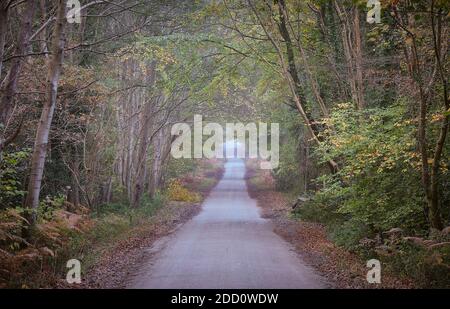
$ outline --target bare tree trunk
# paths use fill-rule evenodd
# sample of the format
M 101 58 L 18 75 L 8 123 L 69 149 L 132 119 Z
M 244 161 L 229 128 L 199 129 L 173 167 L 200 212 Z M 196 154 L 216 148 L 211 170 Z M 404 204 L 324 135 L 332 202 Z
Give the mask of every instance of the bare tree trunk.
M 140 115 L 139 128 L 140 131 L 136 142 L 137 150 L 134 152 L 136 157 L 135 162 L 133 179 L 132 183 L 131 206 L 135 208 L 139 206 L 142 196 L 145 191 L 145 182 L 148 170 L 147 161 L 149 147 L 152 139 L 150 135 L 153 124 L 154 108 L 156 103 L 148 94 L 147 89 L 144 88 L 137 92 L 139 103 L 144 105 Z M 153 61 L 147 65 L 145 76 L 146 87 L 150 88 L 154 85 L 156 77 L 156 63 Z
M 394 14 L 397 23 L 406 33 L 411 42 L 410 54 L 408 59 L 411 74 L 410 79 L 419 96 L 419 122 L 417 138 L 421 160 L 421 171 L 422 185 L 425 193 L 426 201 L 425 211 L 431 228 L 442 229 L 443 225 L 439 204 L 439 168 L 444 145 L 449 127 L 449 116 L 444 117 L 440 131 L 435 145 L 434 154 L 431 154 L 431 164 L 429 161 L 430 156 L 429 151 L 429 144 L 427 134 L 428 94 L 424 87 L 423 74 L 419 57 L 417 45 L 416 35 L 402 24 L 400 14 L 394 5 Z M 437 67 L 440 72 L 444 95 L 444 111 L 450 109 L 448 99 L 446 75 L 441 64 L 440 45 L 437 33 L 435 32 L 433 7 L 434 1 L 432 1 L 431 15 L 434 45 L 434 50 L 436 57 L 436 63 Z M 410 26 L 412 27 L 414 20 Z
M 16 93 L 18 80 L 21 70 L 23 57 L 20 57 L 27 53 L 29 44 L 30 44 L 29 39 L 32 28 L 32 23 L 35 12 L 37 1 L 32 0 L 28 0 L 24 9 L 24 14 L 14 55 L 17 56 L 11 60 L 11 65 L 8 73 L 4 81 L 1 86 L 1 91 L 2 95 L 0 103 L 0 123 L 6 124 L 11 114 L 14 104 L 14 97 Z
M 6 37 L 8 22 L 8 9 L 6 6 L 6 2 L 2 2 L 1 4 L 0 2 L 0 82 L 1 80 L 3 69 L 3 61 L 4 53 L 5 49 Z
M 97 201 L 97 205 L 107 204 L 111 202 L 112 196 L 112 179 L 110 176 L 109 179 L 101 184 L 99 196 Z
M 450 116 L 446 115 L 443 120 L 435 146 L 431 171 L 430 188 L 430 220 L 435 228 L 439 229 L 443 228 L 442 220 L 440 215 L 439 194 L 439 172 L 442 155 L 450 126 Z M 446 51 L 442 52 L 441 41 L 442 43 L 440 30 L 441 28 L 441 13 L 439 13 L 436 25 L 436 18 L 434 12 L 434 0 L 431 1 L 431 23 L 433 35 L 434 51 L 436 59 L 436 64 L 442 84 L 443 106 L 444 113 L 450 110 L 450 106 L 448 88 L 447 73 L 442 63 L 445 63 Z
M 165 126 L 159 130 L 155 138 L 153 146 L 154 152 L 148 190 L 151 197 L 154 197 L 157 192 L 163 184 L 163 168 L 167 163 L 170 157 L 171 147 L 177 136 L 172 136 L 170 133 L 170 127 Z
M 136 157 L 135 151 L 137 136 L 139 121 L 136 120 L 139 114 L 139 103 L 136 94 L 137 90 L 131 88 L 123 93 L 122 97 L 119 97 L 118 104 L 120 108 L 117 112 L 117 121 L 122 134 L 119 135 L 119 142 L 118 167 L 119 175 L 121 184 L 126 190 L 127 196 L 129 201 L 132 201 L 133 197 L 133 174 L 134 164 Z M 132 58 L 118 63 L 120 73 L 121 83 L 123 87 L 129 87 L 134 80 L 138 70 L 138 66 Z
M 78 182 L 80 176 L 79 167 L 80 162 L 75 148 L 72 152 L 72 159 L 70 163 L 71 167 L 71 173 L 72 175 L 71 188 L 67 196 L 67 201 L 72 204 L 76 207 L 78 207 L 80 203 L 80 190 L 79 185 L 80 187 L 79 180 Z
M 295 85 L 297 95 L 301 101 L 305 101 L 305 97 L 303 88 L 302 88 L 300 80 L 298 75 L 298 71 L 296 63 L 295 55 L 291 38 L 287 27 L 287 23 L 286 8 L 284 0 L 279 0 L 278 2 L 280 13 L 279 12 L 280 20 L 279 27 L 280 33 L 284 40 L 286 45 L 286 49 L 288 64 L 288 71 Z
M 309 5 L 310 9 L 316 14 L 317 18 L 317 24 L 322 34 L 324 42 L 328 47 L 330 52 L 325 53 L 325 56 L 332 71 L 334 75 L 340 99 L 347 98 L 348 94 L 348 90 L 344 84 L 336 62 L 337 56 L 336 47 L 330 39 L 330 35 L 325 22 L 325 18 L 324 14 L 325 14 L 323 7 L 320 9 L 318 9 L 312 5 Z M 330 2 L 328 5 L 332 5 Z
M 47 89 L 47 93 L 37 130 L 31 164 L 31 170 L 27 196 L 25 202 L 25 207 L 32 210 L 30 221 L 31 225 L 35 223 L 37 218 L 36 210 L 38 206 L 42 179 L 44 168 L 49 134 L 57 99 L 58 86 L 63 58 L 65 43 L 65 37 L 64 33 L 66 22 L 66 11 L 67 9 L 65 0 L 58 0 L 56 24 L 54 30 L 51 51 L 52 53 L 48 65 Z
M 301 84 L 298 75 L 296 64 L 295 57 L 289 32 L 287 28 L 287 23 L 285 14 L 281 13 L 280 16 L 280 22 L 279 27 L 280 33 L 285 42 L 288 62 L 288 67 L 286 67 L 283 52 L 276 41 L 264 25 L 264 23 L 261 19 L 251 0 L 247 0 L 267 36 L 276 50 L 286 79 L 293 96 L 298 110 L 303 119 L 308 130 L 312 138 L 318 145 L 322 142 L 319 136 L 319 130 L 311 114 L 306 109 L 306 102 Z M 336 173 L 338 170 L 338 164 L 333 160 L 329 160 L 328 163 L 331 173 Z M 284 0 L 278 0 L 281 12 L 286 11 L 286 6 Z
M 323 116 L 329 117 L 329 112 L 327 108 L 320 92 L 320 88 L 316 78 L 313 74 L 301 41 L 297 39 L 297 43 L 300 53 L 300 57 L 303 63 L 305 69 L 306 75 L 312 87 L 314 96 Z M 278 0 L 278 4 L 280 19 L 280 23 L 279 28 L 282 35 L 287 44 L 289 44 L 288 48 L 292 49 L 292 45 L 291 40 L 287 26 L 288 24 L 292 32 L 294 31 L 293 27 L 292 27 L 284 0 Z M 293 69 L 297 69 L 295 64 L 295 60 L 294 55 L 292 50 L 290 55 L 288 50 L 289 59 L 292 58 L 293 64 Z
M 152 102 L 147 102 L 144 108 L 141 118 L 141 122 L 142 128 L 141 137 L 139 143 L 139 147 L 137 157 L 136 173 L 133 186 L 134 186 L 132 195 L 131 206 L 135 208 L 138 207 L 144 191 L 144 187 L 147 171 L 147 158 L 149 145 L 150 141 L 149 138 L 151 126 L 152 108 Z
M 160 129 L 156 136 L 154 140 L 153 147 L 153 154 L 152 169 L 150 177 L 149 186 L 149 196 L 154 197 L 158 190 L 160 186 L 161 174 L 163 154 L 164 149 L 163 148 L 163 129 Z
M 349 17 L 347 13 L 343 7 L 341 7 L 337 0 L 333 1 L 333 2 L 341 24 L 341 33 L 344 55 L 347 68 L 347 72 L 351 95 L 353 101 L 357 108 L 361 110 L 365 108 L 363 79 L 362 60 L 362 50 L 359 11 L 356 7 L 352 8 L 352 17 Z
M 366 106 L 364 95 L 363 69 L 362 43 L 361 38 L 360 17 L 360 13 L 357 7 L 353 7 L 353 19 L 354 49 L 353 49 L 355 61 L 356 80 L 357 86 L 358 109 L 363 110 Z
M 4 127 L 3 129 L 5 132 L 13 110 L 14 102 L 14 98 L 17 91 L 17 85 L 22 66 L 22 57 L 16 57 L 11 60 L 11 64 L 8 73 L 0 85 L 0 122 Z M 32 28 L 32 23 L 35 11 L 36 1 L 29 0 L 27 1 L 21 26 L 15 51 L 15 55 L 20 56 L 26 54 L 31 41 L 29 40 Z M 2 72 L 4 52 L 7 28 L 9 6 L 12 2 L 2 2 L 0 10 L 0 78 Z M 0 133 L 0 154 L 7 145 L 9 143 L 18 135 L 21 128 L 21 124 L 16 132 L 7 138 Z
M 40 51 L 44 53 L 45 53 L 45 57 L 49 57 L 48 56 L 46 53 L 48 52 L 47 39 L 47 27 L 44 27 L 44 28 L 39 35 L 40 39 Z M 44 24 L 47 20 L 47 9 L 45 0 L 40 0 L 41 20 L 42 24 Z

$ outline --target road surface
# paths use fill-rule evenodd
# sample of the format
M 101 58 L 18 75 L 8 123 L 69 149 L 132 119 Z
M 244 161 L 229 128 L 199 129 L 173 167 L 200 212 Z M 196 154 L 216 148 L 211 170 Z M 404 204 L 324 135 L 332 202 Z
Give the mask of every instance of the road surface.
M 274 233 L 269 220 L 261 218 L 256 202 L 249 197 L 244 177 L 246 168 L 242 159 L 232 159 L 226 163 L 224 176 L 205 201 L 201 212 L 172 235 L 158 242 L 149 250 L 156 252 L 130 281 L 129 288 L 192 289 L 196 288 L 229 289 L 254 288 L 258 289 L 285 288 L 320 288 L 325 287 L 323 279 L 303 263 L 287 242 Z

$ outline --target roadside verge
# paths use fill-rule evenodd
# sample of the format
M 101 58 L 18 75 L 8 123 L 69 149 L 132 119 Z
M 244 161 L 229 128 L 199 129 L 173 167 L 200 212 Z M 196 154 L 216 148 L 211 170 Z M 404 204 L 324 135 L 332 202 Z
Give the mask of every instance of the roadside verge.
M 388 273 L 382 273 L 382 284 L 369 284 L 366 279 L 367 271 L 366 262 L 357 255 L 337 246 L 328 239 L 326 229 L 323 225 L 317 223 L 304 221 L 291 217 L 291 200 L 286 193 L 278 192 L 275 188 L 275 184 L 270 171 L 258 169 L 256 160 L 248 160 L 246 178 L 249 195 L 258 202 L 263 217 L 272 221 L 274 226 L 274 232 L 293 245 L 297 252 L 307 264 L 319 271 L 331 283 L 334 288 L 414 288 L 413 283 L 396 277 Z

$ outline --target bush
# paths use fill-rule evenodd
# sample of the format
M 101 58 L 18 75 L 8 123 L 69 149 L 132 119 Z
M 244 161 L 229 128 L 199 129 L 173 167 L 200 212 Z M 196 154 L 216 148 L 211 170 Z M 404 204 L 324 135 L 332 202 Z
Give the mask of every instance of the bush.
M 190 202 L 195 203 L 200 201 L 201 199 L 200 195 L 194 192 L 192 192 L 187 189 L 182 185 L 180 181 L 175 179 L 170 182 L 167 191 L 167 195 L 169 200 L 175 201 Z
M 325 225 L 330 238 L 338 245 L 353 251 L 359 249 L 359 241 L 363 238 L 375 233 L 369 229 L 365 223 L 354 218 L 349 218 L 349 216 L 338 212 L 340 199 L 331 199 L 323 194 L 319 194 L 312 200 L 303 204 L 301 207 L 297 208 L 294 214 L 297 217 L 307 221 L 319 222 Z
M 144 196 L 141 202 L 141 207 L 137 210 L 139 214 L 141 214 L 145 216 L 146 217 L 150 217 L 154 215 L 158 209 L 160 209 L 164 205 L 166 201 L 166 197 L 160 193 L 158 193 L 152 198 L 150 198 L 146 193 Z
M 433 250 L 420 246 L 411 243 L 401 242 L 392 255 L 384 256 L 380 256 L 379 259 L 385 263 L 389 268 L 403 276 L 412 278 L 421 286 L 429 288 L 450 288 L 450 246 L 446 246 Z
M 279 167 L 275 170 L 273 174 L 276 184 L 277 189 L 285 191 L 294 189 L 294 188 L 299 186 L 301 178 L 300 171 L 298 167 L 298 155 L 296 154 L 297 150 L 297 145 L 293 143 L 285 143 L 280 145 L 280 160 Z
M 101 249 L 103 245 L 108 245 L 135 227 L 147 222 L 164 204 L 166 198 L 159 194 L 151 199 L 147 196 L 143 197 L 141 207 L 132 210 L 127 204 L 115 203 L 103 205 L 100 210 L 88 216 L 83 216 L 66 212 L 62 209 L 63 197 L 47 198 L 41 202 L 38 209 L 40 215 L 37 226 L 30 231 L 30 239 L 24 240 L 21 236 L 22 228 L 26 220 L 23 216 L 24 208 L 10 208 L 0 212 L 0 287 L 14 287 L 18 288 L 31 287 L 45 287 L 52 286 L 55 282 L 66 270 L 66 262 L 74 256 L 82 260 L 84 270 L 88 268 L 101 250 L 93 250 L 93 248 Z M 76 226 L 72 226 L 65 214 L 70 214 L 78 219 Z M 63 211 L 63 216 L 59 215 L 59 211 Z
M 21 201 L 25 193 L 22 189 L 21 176 L 26 168 L 26 164 L 30 153 L 29 149 L 8 153 L 2 153 L 0 156 L 0 209 L 4 209 L 10 207 L 15 207 L 21 204 Z
M 195 172 L 197 168 L 199 162 L 195 160 L 191 159 L 178 159 L 176 160 L 169 160 L 166 173 L 166 179 L 174 179 L 178 177 L 180 175 L 184 175 Z
M 349 104 L 341 104 L 334 110 L 331 117 L 328 121 L 333 127 L 335 132 L 329 134 L 322 146 L 316 149 L 316 156 L 324 161 L 333 158 L 339 158 L 341 168 L 337 175 L 321 177 L 318 181 L 323 187 L 316 195 L 314 199 L 319 203 L 330 205 L 333 216 L 340 214 L 346 223 L 343 227 L 354 224 L 355 230 L 361 230 L 362 225 L 369 235 L 391 229 L 395 227 L 400 227 L 409 233 L 420 233 L 427 229 L 426 219 L 423 213 L 424 197 L 420 179 L 420 164 L 415 147 L 415 124 L 404 118 L 406 111 L 403 105 L 401 103 L 385 108 L 375 108 L 362 111 L 355 111 Z M 356 244 L 359 232 L 352 233 L 356 237 L 349 237 L 348 233 L 339 232 L 333 234 L 339 238 L 346 238 L 344 242 L 351 246 L 349 242 L 352 238 Z

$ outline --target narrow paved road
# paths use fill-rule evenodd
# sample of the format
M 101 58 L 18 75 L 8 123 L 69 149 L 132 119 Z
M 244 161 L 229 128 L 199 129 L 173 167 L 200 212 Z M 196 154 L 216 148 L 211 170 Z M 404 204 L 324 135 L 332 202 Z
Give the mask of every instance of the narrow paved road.
M 325 286 L 322 279 L 301 261 L 289 244 L 273 232 L 270 221 L 261 218 L 255 201 L 249 197 L 244 179 L 245 167 L 243 160 L 235 159 L 227 161 L 223 178 L 205 201 L 201 213 L 152 250 L 158 251 L 131 281 L 129 288 L 172 288 L 176 289 L 195 288 L 320 288 Z

